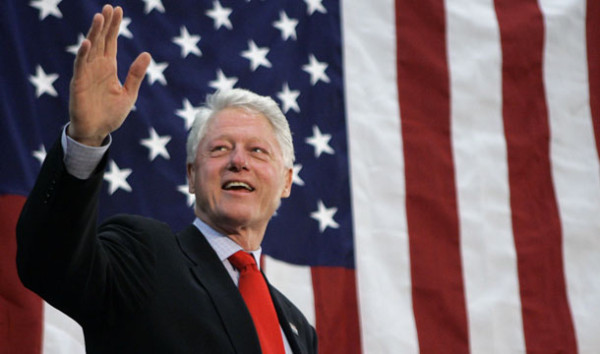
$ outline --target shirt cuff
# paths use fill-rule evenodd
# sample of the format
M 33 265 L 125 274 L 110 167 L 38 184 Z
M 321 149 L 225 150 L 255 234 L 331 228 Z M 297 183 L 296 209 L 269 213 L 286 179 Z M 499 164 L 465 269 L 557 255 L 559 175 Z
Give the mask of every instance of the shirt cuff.
M 68 173 L 80 179 L 86 179 L 90 177 L 107 151 L 112 141 L 110 134 L 103 142 L 102 146 L 98 147 L 87 146 L 76 141 L 66 134 L 67 124 L 63 130 L 61 138 L 61 143 L 64 155 L 64 159 L 63 160 Z

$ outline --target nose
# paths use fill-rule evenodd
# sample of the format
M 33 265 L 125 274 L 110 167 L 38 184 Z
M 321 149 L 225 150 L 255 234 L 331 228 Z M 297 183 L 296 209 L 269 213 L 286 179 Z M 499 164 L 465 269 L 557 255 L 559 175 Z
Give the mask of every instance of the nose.
M 242 169 L 248 170 L 247 158 L 246 154 L 243 149 L 237 148 L 237 147 L 231 151 L 229 166 L 230 171 L 231 170 L 238 171 L 244 170 Z

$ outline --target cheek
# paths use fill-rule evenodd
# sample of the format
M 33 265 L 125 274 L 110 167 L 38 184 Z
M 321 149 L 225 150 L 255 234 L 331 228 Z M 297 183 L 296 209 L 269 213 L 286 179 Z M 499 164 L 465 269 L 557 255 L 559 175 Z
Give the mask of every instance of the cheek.
M 270 188 L 269 188 L 272 199 L 277 199 L 278 201 L 282 198 L 287 196 L 286 187 L 286 180 L 282 177 L 281 173 L 278 173 L 274 171 L 269 175 L 269 182 Z
M 210 194 L 214 194 L 220 192 L 221 188 L 221 178 L 218 169 L 211 169 L 210 166 L 206 166 L 204 169 L 196 171 L 196 177 L 194 182 L 194 186 L 196 189 L 196 193 L 201 192 L 199 193 L 205 195 Z

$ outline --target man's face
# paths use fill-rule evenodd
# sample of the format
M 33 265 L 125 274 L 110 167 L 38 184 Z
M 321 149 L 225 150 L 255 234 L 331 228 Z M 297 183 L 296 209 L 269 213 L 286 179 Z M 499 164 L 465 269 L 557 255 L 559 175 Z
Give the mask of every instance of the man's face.
M 196 215 L 214 228 L 225 233 L 235 232 L 239 228 L 251 228 L 264 232 L 268 222 L 280 204 L 280 198 L 289 196 L 292 182 L 292 169 L 284 167 L 281 150 L 269 121 L 261 114 L 252 113 L 240 108 L 228 108 L 219 112 L 208 124 L 204 138 L 198 143 L 196 159 L 193 164 L 188 164 L 189 191 L 196 195 Z

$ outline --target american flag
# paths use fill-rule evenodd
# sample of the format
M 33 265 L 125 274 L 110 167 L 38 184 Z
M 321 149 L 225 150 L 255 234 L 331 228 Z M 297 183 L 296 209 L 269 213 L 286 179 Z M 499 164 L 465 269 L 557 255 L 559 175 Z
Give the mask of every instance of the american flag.
M 102 218 L 122 211 L 160 218 L 179 230 L 192 221 L 192 200 L 186 193 L 184 142 L 190 122 L 207 93 L 230 87 L 244 87 L 278 100 L 291 125 L 297 153 L 293 190 L 270 224 L 264 244 L 266 276 L 299 306 L 318 330 L 320 353 L 439 353 L 600 352 L 600 103 L 600 2 L 577 0 L 385 0 L 363 1 L 303 0 L 218 0 L 204 1 L 132 0 L 113 2 L 125 8 L 118 55 L 121 78 L 138 52 L 149 51 L 154 58 L 133 113 L 114 136 L 101 201 Z M 75 51 L 101 1 L 52 0 L 6 1 L 0 5 L 1 122 L 0 231 L 0 353 L 9 352 L 83 352 L 79 329 L 47 307 L 42 343 L 41 303 L 20 287 L 14 269 L 14 225 L 20 208 L 35 179 L 45 152 L 68 119 L 68 88 Z

